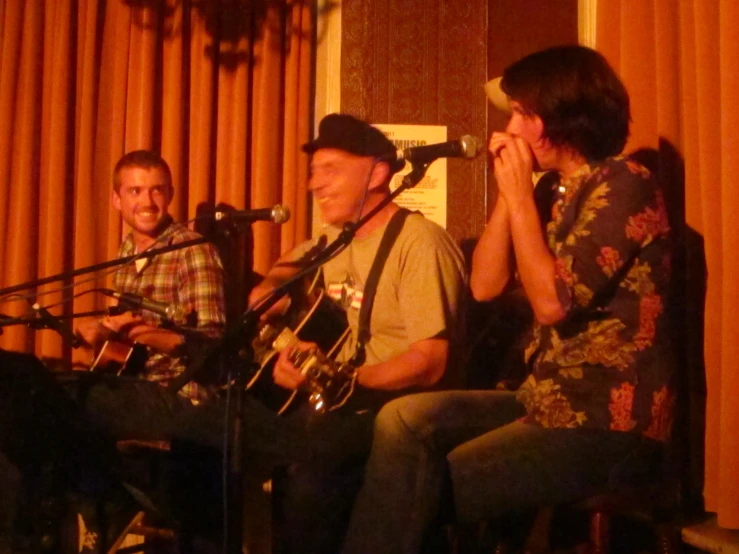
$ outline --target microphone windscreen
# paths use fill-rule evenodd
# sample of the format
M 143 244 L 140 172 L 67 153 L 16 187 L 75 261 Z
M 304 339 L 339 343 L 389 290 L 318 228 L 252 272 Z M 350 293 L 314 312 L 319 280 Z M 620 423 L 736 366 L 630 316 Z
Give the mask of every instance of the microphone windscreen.
M 285 223 L 289 220 L 291 215 L 288 207 L 284 205 L 275 205 L 272 211 L 273 222 L 279 224 Z
M 472 159 L 478 156 L 482 151 L 484 147 L 484 143 L 477 137 L 470 135 L 464 135 L 459 140 L 462 146 L 463 152 L 463 158 L 468 159 Z

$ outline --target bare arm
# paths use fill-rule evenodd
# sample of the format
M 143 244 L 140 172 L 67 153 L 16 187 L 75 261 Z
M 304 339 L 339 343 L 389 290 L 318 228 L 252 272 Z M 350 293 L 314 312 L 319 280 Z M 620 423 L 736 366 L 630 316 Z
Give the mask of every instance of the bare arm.
M 473 252 L 470 280 L 470 287 L 474 298 L 479 301 L 491 300 L 501 294 L 510 279 L 512 271 L 510 220 L 510 214 L 504 199 L 500 194 L 493 212 Z
M 538 321 L 544 324 L 553 324 L 565 317 L 565 312 L 558 299 L 555 282 L 555 258 L 549 249 L 541 232 L 541 224 L 534 200 L 532 181 L 532 154 L 528 145 L 523 139 L 502 133 L 494 133 L 491 143 L 495 140 L 497 154 L 494 159 L 495 173 L 503 197 L 510 212 L 510 231 L 516 257 L 516 263 L 520 278 Z
M 89 320 L 80 324 L 75 330 L 76 334 L 84 340 L 90 346 L 97 346 L 108 340 L 113 340 L 127 344 L 137 343 L 149 346 L 158 351 L 168 354 L 173 354 L 184 342 L 184 337 L 176 332 L 145 323 L 142 317 L 131 312 L 126 312 L 116 316 L 108 316 L 98 320 Z
M 450 343 L 446 339 L 429 338 L 412 343 L 408 350 L 388 360 L 374 365 L 364 366 L 358 369 L 357 378 L 359 384 L 368 388 L 384 390 L 396 390 L 414 386 L 429 387 L 439 381 L 445 371 Z M 289 359 L 290 352 L 286 349 L 281 352 L 275 365 L 273 374 L 275 382 L 284 388 L 295 389 L 303 383 L 305 378 Z M 297 348 L 302 351 L 316 346 L 302 341 Z
M 532 195 L 524 199 L 512 210 L 511 221 L 511 229 L 519 274 L 537 320 L 543 324 L 553 324 L 564 318 L 565 312 L 556 293 L 555 278 L 555 260 L 544 240 L 541 233 L 541 225 Z
M 153 350 L 170 355 L 176 355 L 176 351 L 184 344 L 185 340 L 183 336 L 171 330 L 145 324 L 134 326 L 128 331 L 127 336 L 129 342 L 133 342 L 151 347 Z
M 429 338 L 412 343 L 408 350 L 386 361 L 373 365 L 360 367 L 357 374 L 358 383 L 369 388 L 385 390 L 396 390 L 414 386 L 425 387 L 430 387 L 440 380 L 446 368 L 449 349 L 449 344 L 446 339 L 436 338 Z

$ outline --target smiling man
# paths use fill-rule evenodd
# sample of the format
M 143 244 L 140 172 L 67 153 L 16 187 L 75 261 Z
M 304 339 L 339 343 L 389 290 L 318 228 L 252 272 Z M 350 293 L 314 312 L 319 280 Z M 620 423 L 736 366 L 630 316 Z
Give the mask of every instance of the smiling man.
M 174 323 L 191 325 L 202 337 L 218 337 L 225 321 L 222 265 L 214 246 L 206 243 L 171 252 L 122 266 L 114 275 L 115 291 L 135 294 L 177 307 L 188 320 L 183 319 Z M 131 230 L 118 251 L 119 258 L 140 253 L 149 248 L 159 248 L 201 237 L 183 225 L 174 222 L 168 211 L 174 192 L 170 168 L 158 154 L 147 150 L 137 150 L 124 155 L 115 166 L 113 177 L 112 204 L 119 211 L 124 222 Z M 161 327 L 161 317 L 145 312 L 134 314 L 127 312 L 122 315 L 107 317 L 80 325 L 76 331 L 87 343 L 96 347 L 112 338 L 128 345 L 136 343 L 147 346 L 148 354 L 143 378 L 165 385 L 184 369 L 184 357 L 189 347 L 182 334 Z M 196 403 L 209 397 L 208 389 L 191 382 L 181 389 L 181 395 Z
M 170 171 L 166 164 L 158 162 L 154 156 L 145 150 L 131 153 L 119 161 L 114 172 L 114 188 L 112 192 L 112 203 L 121 214 L 123 221 L 130 227 L 137 251 L 142 251 L 153 244 L 165 225 L 168 215 L 168 208 L 174 194 Z M 145 159 L 150 159 L 147 165 Z M 135 162 L 142 165 L 133 165 Z
M 465 286 L 465 273 L 462 255 L 450 236 L 442 228 L 415 212 L 405 218 L 383 264 L 369 321 L 369 334 L 362 353 L 363 361 L 356 370 L 359 391 L 350 400 L 350 406 L 311 419 L 308 403 L 287 417 L 305 423 L 315 435 L 321 434 L 334 448 L 311 464 L 295 464 L 288 469 L 285 479 L 278 481 L 279 535 L 284 541 L 284 552 L 332 553 L 338 550 L 370 444 L 373 416 L 384 400 L 419 390 L 445 388 L 454 382 L 461 365 L 457 355 L 463 329 L 460 306 Z M 347 114 L 330 114 L 321 121 L 317 138 L 302 148 L 312 156 L 309 187 L 320 210 L 327 240 L 334 240 L 344 225 L 353 223 L 388 199 L 392 176 L 403 166 L 403 162 L 387 162 L 394 157 L 395 147 L 378 129 Z M 400 206 L 390 202 L 358 230 L 350 245 L 321 268 L 327 293 L 347 313 L 350 335 L 337 359 L 347 361 L 356 354 L 361 312 L 367 295 L 368 276 L 392 219 L 399 216 Z M 308 242 L 282 258 L 250 296 L 252 302 L 296 273 L 295 265 L 289 263 L 303 256 L 315 243 Z M 284 349 L 274 369 L 275 383 L 290 390 L 305 385 L 305 376 L 291 362 L 288 349 Z M 284 305 L 273 306 L 272 315 L 279 313 Z M 310 347 L 302 343 L 298 349 Z
M 223 410 L 218 400 L 217 375 L 201 375 L 198 382 L 188 382 L 176 395 L 165 386 L 184 371 L 187 363 L 207 342 L 220 336 L 225 322 L 225 304 L 222 267 L 218 253 L 212 244 L 202 243 L 119 266 L 112 279 L 116 292 L 133 294 L 179 308 L 175 321 L 178 331 L 172 328 L 157 315 L 149 312 L 125 313 L 79 324 L 75 331 L 88 345 L 97 349 L 103 345 L 110 361 L 127 364 L 122 376 L 97 371 L 65 384 L 66 391 L 76 400 L 86 416 L 85 422 L 91 430 L 105 439 L 180 440 L 217 447 L 221 446 Z M 119 248 L 118 257 L 122 258 L 201 237 L 184 225 L 174 222 L 168 211 L 174 192 L 170 167 L 159 154 L 146 150 L 136 150 L 123 155 L 114 168 L 111 201 L 130 231 Z M 133 346 L 145 350 L 145 359 L 138 368 L 132 368 L 128 355 Z M 85 540 L 85 552 L 98 548 L 96 532 L 89 532 Z M 84 513 L 87 528 L 95 529 L 99 525 L 90 513 Z M 126 522 L 122 520 L 111 523 L 108 535 Z

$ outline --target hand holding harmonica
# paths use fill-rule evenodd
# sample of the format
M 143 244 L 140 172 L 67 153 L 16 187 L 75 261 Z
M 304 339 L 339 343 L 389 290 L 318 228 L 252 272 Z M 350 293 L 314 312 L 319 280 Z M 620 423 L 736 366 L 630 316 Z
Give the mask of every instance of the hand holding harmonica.
M 492 156 L 495 175 L 501 195 L 509 206 L 515 205 L 523 198 L 532 194 L 533 190 L 533 167 L 534 159 L 530 146 L 523 138 L 506 133 L 494 132 L 489 140 L 489 150 Z

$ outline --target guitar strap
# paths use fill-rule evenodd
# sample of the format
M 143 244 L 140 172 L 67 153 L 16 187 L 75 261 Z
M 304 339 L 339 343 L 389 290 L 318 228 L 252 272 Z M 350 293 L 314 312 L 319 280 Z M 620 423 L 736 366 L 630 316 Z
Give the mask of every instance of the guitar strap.
M 362 302 L 359 315 L 356 350 L 350 362 L 355 368 L 363 365 L 366 358 L 365 347 L 370 338 L 370 318 L 379 279 L 392 247 L 402 228 L 406 219 L 412 212 L 405 208 L 400 208 L 391 218 L 386 228 L 369 272 L 364 288 Z

